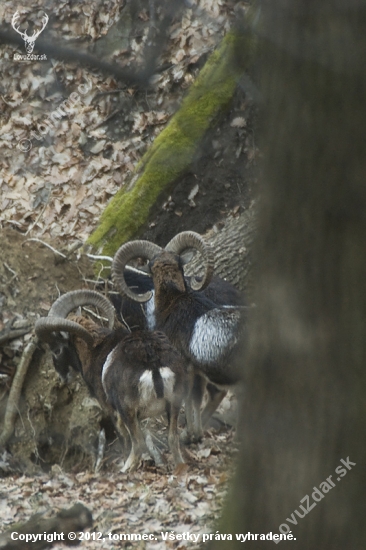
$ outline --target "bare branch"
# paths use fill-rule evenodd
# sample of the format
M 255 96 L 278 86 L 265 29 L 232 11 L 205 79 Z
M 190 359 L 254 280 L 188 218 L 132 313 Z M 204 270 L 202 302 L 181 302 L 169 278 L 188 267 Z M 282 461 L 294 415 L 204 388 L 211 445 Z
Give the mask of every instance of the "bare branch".
M 145 51 L 145 62 L 143 67 L 138 67 L 134 69 L 122 68 L 119 64 L 103 61 L 93 55 L 65 47 L 63 42 L 59 42 L 56 40 L 47 40 L 43 38 L 38 39 L 34 46 L 35 50 L 47 55 L 47 57 L 64 61 L 97 70 L 103 74 L 113 75 L 119 81 L 131 86 L 133 85 L 142 88 L 148 87 L 150 78 L 154 75 L 157 69 L 157 61 L 165 46 L 167 30 L 173 18 L 179 17 L 184 6 L 183 0 L 172 0 L 164 7 L 165 12 L 157 30 L 157 34 L 153 45 L 146 46 Z M 23 42 L 22 38 L 13 31 L 9 31 L 6 27 L 0 25 L 0 42 L 22 46 Z
M 23 244 L 29 241 L 38 242 L 42 244 L 46 247 L 53 251 L 55 254 L 60 256 L 65 259 L 67 259 L 67 256 L 64 254 L 60 252 L 47 243 L 37 238 L 28 238 L 30 239 L 26 239 Z
M 37 347 L 37 340 L 32 340 L 27 345 L 24 350 L 19 364 L 16 371 L 9 395 L 9 397 L 5 414 L 4 425 L 3 430 L 0 436 L 0 447 L 5 445 L 13 433 L 16 417 L 18 413 L 18 408 L 20 396 L 24 380 L 33 355 Z M 2 549 L 1 544 L 0 549 Z

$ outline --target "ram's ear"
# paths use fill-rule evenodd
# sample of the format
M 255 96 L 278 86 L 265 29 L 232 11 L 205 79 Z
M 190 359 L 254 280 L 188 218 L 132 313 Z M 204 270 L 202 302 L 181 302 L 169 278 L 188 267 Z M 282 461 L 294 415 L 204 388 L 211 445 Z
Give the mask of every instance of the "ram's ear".
M 180 255 L 180 259 L 182 263 L 182 265 L 185 265 L 190 262 L 194 259 L 197 253 L 198 252 L 194 249 L 190 248 L 183 251 Z

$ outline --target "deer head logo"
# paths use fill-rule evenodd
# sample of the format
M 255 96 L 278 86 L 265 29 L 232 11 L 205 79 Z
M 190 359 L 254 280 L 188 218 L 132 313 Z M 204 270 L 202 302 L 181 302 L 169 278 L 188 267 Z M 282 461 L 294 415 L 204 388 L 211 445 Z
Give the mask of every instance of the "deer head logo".
M 46 13 L 42 18 L 42 23 L 43 25 L 41 29 L 33 32 L 33 35 L 29 37 L 26 32 L 21 32 L 16 26 L 17 23 L 20 17 L 18 10 L 13 16 L 12 21 L 12 26 L 15 31 L 19 33 L 25 42 L 25 47 L 28 54 L 31 54 L 33 51 L 36 39 L 41 33 L 44 29 L 49 19 Z

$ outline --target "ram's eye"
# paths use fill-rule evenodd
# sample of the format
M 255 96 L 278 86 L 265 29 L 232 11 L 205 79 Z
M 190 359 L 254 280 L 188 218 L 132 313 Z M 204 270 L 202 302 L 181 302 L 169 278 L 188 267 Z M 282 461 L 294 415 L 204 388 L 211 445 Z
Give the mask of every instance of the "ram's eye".
M 61 353 L 61 348 L 57 348 L 59 349 L 54 350 L 53 355 L 55 356 L 59 356 Z

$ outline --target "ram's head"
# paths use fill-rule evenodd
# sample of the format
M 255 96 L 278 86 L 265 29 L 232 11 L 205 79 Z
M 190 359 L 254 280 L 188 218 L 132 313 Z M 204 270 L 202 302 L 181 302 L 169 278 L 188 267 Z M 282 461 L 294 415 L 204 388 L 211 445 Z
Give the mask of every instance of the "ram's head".
M 199 234 L 191 231 L 185 231 L 177 235 L 163 248 L 151 242 L 143 240 L 132 241 L 122 245 L 115 255 L 112 266 L 112 276 L 115 284 L 120 292 L 135 301 L 142 302 L 148 301 L 152 295 L 151 291 L 141 294 L 137 294 L 130 289 L 125 281 L 124 270 L 129 261 L 138 258 L 148 260 L 148 270 L 153 277 L 155 290 L 167 285 L 173 286 L 182 293 L 186 290 L 186 281 L 184 277 L 183 266 L 191 260 L 195 250 L 203 256 L 204 274 L 199 280 L 193 277 L 190 280 L 190 285 L 193 290 L 204 290 L 211 281 L 214 269 L 213 255 L 209 246 Z
M 113 306 L 105 297 L 97 292 L 88 290 L 75 290 L 67 293 L 58 298 L 52 306 L 47 317 L 41 318 L 36 321 L 35 328 L 36 334 L 40 339 L 48 344 L 51 350 L 55 369 L 58 373 L 63 381 L 69 381 L 72 371 L 81 371 L 81 361 L 80 354 L 75 346 L 75 338 L 80 338 L 87 350 L 92 349 L 95 344 L 93 333 L 93 323 L 82 317 L 73 316 L 70 320 L 66 317 L 76 308 L 87 305 L 92 305 L 99 309 L 108 320 L 109 329 L 114 327 L 115 312 Z

